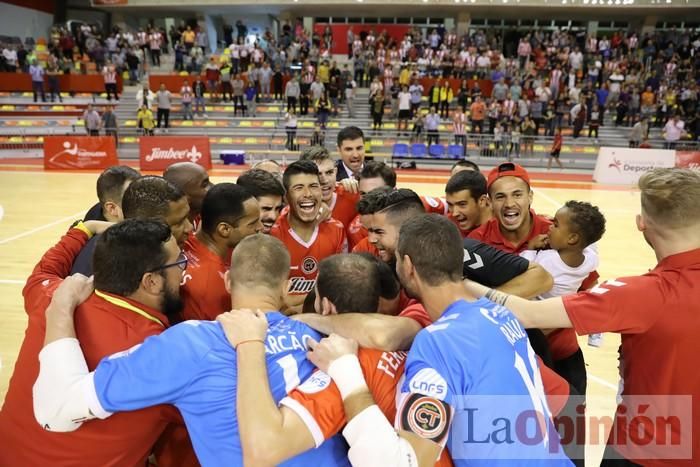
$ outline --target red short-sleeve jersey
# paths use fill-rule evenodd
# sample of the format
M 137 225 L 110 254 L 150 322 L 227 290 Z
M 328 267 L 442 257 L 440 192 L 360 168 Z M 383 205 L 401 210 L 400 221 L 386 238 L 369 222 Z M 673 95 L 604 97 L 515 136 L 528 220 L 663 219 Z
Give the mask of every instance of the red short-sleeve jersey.
M 332 217 L 342 223 L 347 228 L 357 215 L 357 203 L 360 198 L 360 194 L 348 192 L 340 185 L 338 185 L 332 197 L 329 207 L 332 213 Z
M 664 258 L 651 272 L 641 276 L 620 278 L 604 282 L 589 291 L 563 297 L 563 303 L 576 332 L 582 334 L 605 332 L 621 333 L 621 362 L 623 382 L 622 405 L 632 395 L 654 395 L 663 396 L 692 395 L 692 421 L 700 420 L 700 374 L 697 370 L 698 336 L 700 332 L 700 294 L 697 289 L 700 282 L 700 248 Z M 616 445 L 616 449 L 629 459 L 647 466 L 672 464 L 648 459 L 655 441 L 637 449 Z M 679 433 L 671 423 L 671 440 L 675 435 L 681 439 L 692 435 L 692 461 L 674 461 L 673 465 L 700 465 L 700 430 L 682 427 L 686 432 Z M 625 419 L 626 415 L 619 413 L 613 429 L 617 440 L 628 439 L 629 419 Z M 673 406 L 676 400 L 669 398 L 662 405 L 661 411 Z M 639 424 L 647 429 L 643 437 L 653 437 L 655 428 Z M 691 408 L 675 406 L 676 410 L 687 413 Z M 649 412 L 653 413 L 657 407 L 652 403 Z
M 433 213 L 443 215 L 448 215 L 448 207 L 446 201 L 442 198 L 426 196 L 421 196 L 421 201 L 425 209 L 426 213 Z
M 184 306 L 182 315 L 184 319 L 213 320 L 220 314 L 231 309 L 231 295 L 226 291 L 224 280 L 225 274 L 229 267 L 229 262 L 224 260 L 214 253 L 194 235 L 190 235 L 185 244 L 183 249 L 188 259 L 188 265 L 183 274 L 180 291 Z
M 348 241 L 349 249 L 352 251 L 354 247 L 360 243 L 364 239 L 368 237 L 368 232 L 364 225 L 361 222 L 361 215 L 356 215 L 347 227 L 346 230 Z
M 28 321 L 27 328 L 0 416 L 0 438 L 2 445 L 0 452 L 0 465 L 70 465 L 131 466 L 144 465 L 154 444 L 169 422 L 181 420 L 175 408 L 162 405 L 136 411 L 118 413 L 105 420 L 94 420 L 71 433 L 57 433 L 44 430 L 36 421 L 33 414 L 32 389 L 39 372 L 38 355 L 43 346 L 45 331 L 45 311 L 57 287 L 69 273 L 74 259 L 87 241 L 87 234 L 76 228 L 68 231 L 61 241 L 44 255 L 29 278 L 23 292 Z M 75 329 L 89 369 L 93 371 L 102 358 L 140 343 L 148 337 L 162 332 L 168 324 L 168 319 L 161 313 L 129 299 L 97 291 L 75 310 Z
M 325 258 L 334 254 L 347 252 L 347 242 L 343 225 L 335 219 L 330 219 L 317 225 L 309 241 L 303 241 L 289 225 L 288 214 L 282 214 L 270 231 L 271 235 L 281 240 L 285 245 L 291 256 L 289 293 L 291 295 L 302 295 L 307 294 L 314 289 L 318 270 L 318 263 Z
M 468 236 L 506 252 L 517 254 L 525 250 L 529 241 L 539 235 L 548 233 L 550 226 L 553 223 L 547 218 L 537 214 L 531 210 L 530 213 L 533 221 L 531 229 L 526 238 L 518 244 L 514 245 L 504 238 L 499 226 L 498 219 L 494 217 L 471 232 Z
M 325 373 L 318 371 L 281 401 L 281 405 L 288 407 L 300 416 L 313 436 L 317 446 L 340 431 L 347 422 L 341 396 L 336 386 Z M 403 375 L 406 356 L 406 352 L 383 352 L 378 350 L 361 348 L 357 354 L 369 389 L 377 405 L 390 423 L 394 422 L 396 415 L 396 390 Z M 452 466 L 452 461 L 444 450 L 440 460 L 435 464 L 441 466 Z
M 379 258 L 379 252 L 375 246 L 368 242 L 368 238 L 364 238 L 357 245 L 356 244 L 352 250 L 353 253 L 357 253 L 366 252 L 371 254 Z

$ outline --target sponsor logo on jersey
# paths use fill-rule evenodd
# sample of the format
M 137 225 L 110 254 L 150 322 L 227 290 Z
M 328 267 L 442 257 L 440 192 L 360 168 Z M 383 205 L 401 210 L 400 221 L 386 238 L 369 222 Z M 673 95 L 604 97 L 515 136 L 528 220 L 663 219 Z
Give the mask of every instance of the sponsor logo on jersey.
M 304 393 L 309 394 L 314 394 L 319 392 L 325 389 L 330 385 L 331 379 L 329 375 L 322 371 L 316 371 L 305 381 L 299 386 L 298 385 L 298 390 Z
M 314 290 L 316 279 L 306 279 L 302 277 L 292 277 L 289 282 L 288 294 L 305 294 L 309 293 Z
M 429 439 L 437 443 L 441 443 L 449 431 L 450 411 L 448 407 L 441 401 L 434 398 L 418 394 L 412 394 L 407 400 L 401 415 L 401 428 L 407 431 L 410 431 L 425 439 Z
M 305 274 L 311 274 L 315 272 L 317 268 L 317 261 L 313 256 L 308 256 L 302 259 L 301 266 L 302 272 Z
M 435 370 L 431 368 L 423 368 L 412 378 L 409 384 L 411 392 L 442 399 L 447 395 L 447 384 L 444 378 Z

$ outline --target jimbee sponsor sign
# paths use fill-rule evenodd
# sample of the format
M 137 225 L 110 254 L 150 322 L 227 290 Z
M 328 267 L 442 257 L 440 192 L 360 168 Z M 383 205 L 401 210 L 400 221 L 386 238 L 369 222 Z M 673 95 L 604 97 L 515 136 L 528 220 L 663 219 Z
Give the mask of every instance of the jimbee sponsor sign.
M 192 162 L 200 165 L 206 169 L 211 169 L 211 158 L 210 145 L 208 137 L 152 136 L 139 137 L 140 169 L 147 170 L 162 171 L 172 164 L 180 162 Z

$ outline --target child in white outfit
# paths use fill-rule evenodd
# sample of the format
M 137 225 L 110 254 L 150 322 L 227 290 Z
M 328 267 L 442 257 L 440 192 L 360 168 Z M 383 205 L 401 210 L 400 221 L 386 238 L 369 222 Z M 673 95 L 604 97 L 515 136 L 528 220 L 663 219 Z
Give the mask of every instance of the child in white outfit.
M 554 282 L 553 288 L 548 292 L 541 295 L 540 299 L 567 295 L 577 292 L 588 275 L 598 267 L 598 252 L 595 244 L 602 236 L 605 230 L 605 219 L 598 208 L 588 203 L 575 201 L 569 201 L 557 211 L 552 225 L 548 234 L 537 237 L 530 242 L 527 249 L 519 255 L 540 265 L 552 275 Z M 590 334 L 588 345 L 599 347 L 602 342 L 602 334 Z M 549 249 L 534 250 L 548 246 Z

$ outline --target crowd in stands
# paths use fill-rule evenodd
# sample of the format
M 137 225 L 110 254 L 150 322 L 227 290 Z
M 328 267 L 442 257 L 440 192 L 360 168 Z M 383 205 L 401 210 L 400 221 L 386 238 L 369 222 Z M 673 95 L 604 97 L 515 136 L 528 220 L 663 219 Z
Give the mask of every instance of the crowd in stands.
M 574 139 L 584 135 L 597 141 L 601 125 L 635 127 L 629 134 L 630 145 L 639 146 L 649 137 L 649 128 L 658 127 L 670 146 L 681 140 L 697 140 L 700 134 L 698 110 L 698 65 L 700 61 L 700 34 L 674 29 L 641 35 L 633 31 L 592 34 L 563 29 L 524 31 L 518 43 L 505 40 L 497 30 L 473 30 L 463 37 L 442 27 L 426 30 L 411 28 L 399 42 L 385 31 L 347 29 L 348 62 L 338 64 L 329 53 L 334 43 L 344 38 L 334 38 L 330 27 L 322 35 L 305 30 L 300 20 L 282 25 L 278 39 L 268 29 L 261 35 L 250 36 L 244 22 L 223 26 L 223 48 L 212 54 L 207 53 L 209 39 L 203 28 L 184 24 L 166 31 L 153 26 L 133 32 L 114 29 L 106 35 L 93 26 L 83 25 L 72 32 L 60 27 L 53 28 L 45 57 L 32 50 L 5 48 L 1 58 L 3 70 L 28 70 L 36 82 L 35 99 L 43 95 L 44 74 L 48 76 L 50 94 L 60 96 L 56 74 L 102 72 L 109 98 L 116 97 L 116 75 L 124 75 L 132 83 L 139 82 L 148 66 L 160 66 L 161 54 L 174 53 L 174 72 L 202 76 L 183 88 L 183 118 L 205 115 L 205 92 L 211 101 L 233 102 L 235 115 L 255 117 L 257 102 L 286 101 L 286 126 L 312 113 L 321 129 L 344 108 L 350 118 L 358 117 L 355 102 L 357 87 L 368 87 L 373 130 L 381 131 L 385 118 L 398 121 L 398 133 L 411 131 L 413 140 L 439 141 L 440 124 L 450 123 L 456 143 L 465 143 L 467 133 L 487 133 L 496 145 L 504 144 L 518 153 L 534 136 L 554 137 L 558 128 L 571 127 Z M 494 84 L 489 94 L 481 91 L 477 79 L 489 80 Z M 420 78 L 434 78 L 434 85 L 425 89 Z

